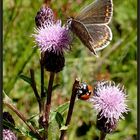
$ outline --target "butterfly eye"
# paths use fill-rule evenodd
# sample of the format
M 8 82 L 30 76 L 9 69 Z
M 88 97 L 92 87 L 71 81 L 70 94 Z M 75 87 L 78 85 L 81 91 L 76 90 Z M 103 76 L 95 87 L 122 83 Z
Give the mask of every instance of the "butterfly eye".
M 67 20 L 67 24 L 69 28 L 70 30 L 71 28 L 72 18 L 70 18 Z

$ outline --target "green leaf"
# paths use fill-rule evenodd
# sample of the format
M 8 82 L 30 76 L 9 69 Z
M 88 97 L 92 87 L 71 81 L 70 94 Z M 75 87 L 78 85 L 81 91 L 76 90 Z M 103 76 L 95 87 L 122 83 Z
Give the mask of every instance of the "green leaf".
M 3 120 L 3 125 L 6 126 L 12 130 L 23 134 L 26 132 L 21 132 L 23 131 L 19 128 L 10 123 L 10 122 Z
M 43 132 L 44 130 L 44 128 L 40 128 L 42 129 L 38 129 L 38 132 Z
M 16 132 L 20 133 L 24 136 L 29 136 L 31 138 L 36 138 L 36 136 L 33 132 L 29 131 L 26 130 L 28 129 L 22 128 L 22 130 L 20 126 L 20 128 L 16 126 L 13 125 L 7 121 L 3 120 L 3 125 L 8 127 L 12 130 Z
M 59 84 L 55 84 L 57 85 L 54 85 L 52 90 L 54 90 L 61 85 Z
M 34 115 L 33 115 L 28 119 L 26 121 L 31 123 L 32 125 L 36 127 L 36 123 L 34 118 L 40 114 L 36 114 Z
M 58 123 L 59 127 L 61 127 L 63 123 L 63 117 L 58 111 L 55 116 L 56 122 Z
M 7 95 L 4 90 L 3 92 L 3 101 L 5 101 L 11 103 L 12 101 L 12 99 L 8 96 Z
M 36 134 L 34 134 L 34 133 L 30 131 L 30 132 L 27 131 L 29 137 L 33 139 L 33 138 L 37 138 Z
M 68 128 L 69 127 L 64 125 L 59 129 L 62 130 L 67 130 Z
M 50 121 L 49 122 L 52 122 L 55 121 L 55 120 L 58 121 L 57 119 L 62 119 L 61 117 L 62 117 L 62 115 L 68 108 L 69 107 L 69 102 L 64 103 L 64 104 L 60 105 L 58 108 L 57 107 L 55 111 L 51 111 L 51 113 L 50 113 Z M 61 115 L 61 116 L 60 115 Z M 58 117 L 58 118 L 57 117 Z M 57 118 L 57 119 L 56 119 Z M 59 124 L 59 123 L 58 123 Z
M 61 105 L 57 108 L 56 109 L 55 111 L 61 113 L 62 114 L 67 110 L 69 106 L 69 102 L 67 102 Z
M 15 126 L 13 124 L 6 120 L 3 120 L 3 126 L 5 126 L 12 129 L 13 130 L 15 130 Z
M 36 114 L 34 115 L 33 115 L 28 119 L 25 121 L 29 122 L 37 116 L 40 114 Z
M 18 76 L 20 77 L 20 78 L 26 82 L 31 85 L 31 83 L 32 85 L 31 78 L 26 76 L 22 74 Z
M 53 111 L 51 112 L 50 113 L 50 118 L 49 122 L 53 122 L 55 119 L 56 113 L 58 113 Z

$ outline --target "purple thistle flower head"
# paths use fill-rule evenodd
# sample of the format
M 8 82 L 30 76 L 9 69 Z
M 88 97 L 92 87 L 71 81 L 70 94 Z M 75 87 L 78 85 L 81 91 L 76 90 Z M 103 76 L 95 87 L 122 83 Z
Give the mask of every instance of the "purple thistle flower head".
M 40 10 L 39 12 L 38 10 L 36 17 L 35 18 L 35 22 L 37 27 L 45 27 L 43 26 L 49 22 L 53 23 L 54 21 L 54 15 L 52 9 L 51 9 L 48 7 L 43 6 Z
M 64 50 L 68 50 L 70 49 L 69 45 L 71 41 L 69 30 L 65 27 L 63 26 L 62 28 L 61 23 L 61 21 L 60 20 L 55 23 L 52 23 L 48 22 L 48 24 L 43 27 L 38 28 L 35 30 L 35 34 L 33 34 L 33 35 L 35 39 L 36 45 L 40 48 L 41 52 L 47 52 L 45 51 L 52 52 L 53 52 L 57 54 L 62 54 Z
M 42 7 L 35 17 L 35 20 L 37 28 L 35 30 L 35 34 L 34 32 L 33 36 L 35 39 L 36 46 L 40 49 L 41 53 L 41 64 L 44 65 L 44 66 L 47 71 L 54 72 L 56 73 L 61 71 L 63 68 L 65 64 L 64 53 L 62 53 L 66 50 L 70 50 L 71 36 L 69 29 L 67 26 L 62 26 L 61 24 L 61 20 L 59 20 L 55 21 L 53 12 L 50 8 L 46 7 Z
M 16 136 L 11 130 L 7 129 L 3 129 L 3 140 L 17 140 L 17 137 Z
M 119 85 L 116 86 L 114 82 L 108 81 L 101 81 L 103 82 L 98 82 L 96 88 L 95 86 L 94 94 L 95 94 L 90 100 L 93 104 L 94 108 L 100 116 L 99 119 L 103 118 L 103 117 L 107 119 L 106 123 L 110 122 L 111 124 L 115 124 L 120 118 L 124 119 L 123 114 L 128 112 L 128 108 L 126 104 L 126 96 L 124 88 L 119 86 Z
M 54 16 L 51 9 L 49 8 L 42 8 L 38 13 L 35 19 L 37 27 L 35 30 L 35 34 L 34 32 L 33 37 L 35 38 L 36 46 L 38 46 L 40 48 L 41 52 L 46 52 L 46 51 L 55 53 L 56 54 L 63 54 L 64 50 L 68 50 L 70 49 L 69 45 L 71 42 L 71 38 L 69 30 L 67 27 L 61 25 L 61 20 L 55 21 L 54 20 Z

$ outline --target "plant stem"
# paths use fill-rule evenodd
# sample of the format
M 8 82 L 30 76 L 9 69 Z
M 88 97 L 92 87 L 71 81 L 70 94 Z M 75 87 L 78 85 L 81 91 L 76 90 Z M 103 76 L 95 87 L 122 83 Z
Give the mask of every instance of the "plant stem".
M 100 140 L 105 140 L 106 135 L 107 134 L 101 131 L 100 136 Z
M 31 81 L 31 86 L 34 92 L 34 93 L 39 105 L 39 110 L 41 113 L 41 99 L 38 93 L 36 86 L 36 84 L 34 76 L 34 70 L 32 69 L 30 69 Z
M 44 66 L 42 62 L 42 60 L 43 54 L 41 54 L 40 64 L 41 72 L 41 99 L 42 99 L 46 96 L 44 90 Z
M 17 107 L 12 104 L 6 101 L 3 101 L 4 104 L 8 107 L 19 116 L 19 117 L 27 126 L 36 136 L 38 139 L 43 140 L 39 133 L 38 132 L 32 125 L 27 123 L 27 121 L 26 117 L 16 108 Z
M 47 137 L 48 133 L 49 121 L 49 117 L 51 105 L 51 101 L 52 93 L 53 84 L 55 73 L 54 72 L 50 72 L 50 77 L 48 87 L 47 98 L 44 111 L 45 115 L 44 113 L 44 119 L 43 120 L 45 123 L 45 129 L 46 133 L 45 138 Z
M 40 118 L 40 120 L 43 115 L 44 107 L 44 105 L 46 95 L 46 93 L 44 89 L 44 66 L 42 61 L 43 55 L 41 52 L 40 66 L 41 80 L 41 107 Z
M 76 79 L 73 85 L 72 94 L 71 96 L 69 108 L 66 121 L 65 126 L 68 126 L 70 123 L 72 115 L 75 102 L 76 96 L 76 91 L 79 84 L 79 80 L 77 79 Z M 62 130 L 61 133 L 60 140 L 63 140 L 66 133 L 66 130 Z

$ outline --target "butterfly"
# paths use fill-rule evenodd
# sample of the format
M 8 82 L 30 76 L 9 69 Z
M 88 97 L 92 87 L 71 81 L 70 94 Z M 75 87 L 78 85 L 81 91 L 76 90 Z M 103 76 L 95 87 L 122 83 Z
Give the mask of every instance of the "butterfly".
M 108 25 L 110 22 L 112 17 L 113 11 L 113 4 L 112 0 L 97 0 L 95 1 L 86 7 L 74 18 L 69 18 L 67 22 L 68 24 L 69 29 L 79 37 L 79 38 L 82 42 L 94 55 L 98 56 L 96 52 L 103 49 L 109 44 L 112 39 L 112 33 L 110 28 Z

